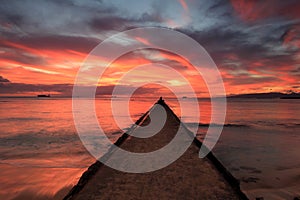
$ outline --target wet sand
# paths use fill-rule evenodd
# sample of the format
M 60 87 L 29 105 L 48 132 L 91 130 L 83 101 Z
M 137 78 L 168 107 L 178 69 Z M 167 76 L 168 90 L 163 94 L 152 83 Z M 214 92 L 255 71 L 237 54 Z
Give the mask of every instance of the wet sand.
M 116 170 L 106 166 L 98 161 L 94 164 L 84 173 L 76 186 L 68 194 L 65 199 L 166 199 L 247 199 L 240 190 L 238 182 L 211 153 L 204 159 L 200 159 L 198 155 L 201 144 L 196 138 L 194 141 L 180 158 L 168 166 L 159 170 L 145 173 L 127 173 Z M 166 104 L 159 102 L 165 108 L 167 115 L 167 120 L 163 128 L 154 136 L 147 138 L 139 138 L 130 136 L 125 133 L 116 143 L 120 148 L 133 152 L 139 152 L 141 153 L 150 152 L 161 148 L 170 142 L 177 132 L 180 122 L 178 118 Z M 136 122 L 143 126 L 150 122 L 149 116 L 147 113 Z M 178 134 L 185 134 L 191 137 L 191 133 L 185 128 L 179 130 Z M 141 127 L 135 127 L 130 130 L 134 134 L 139 134 Z M 119 160 L 121 165 L 127 165 L 126 159 Z M 151 112 L 155 112 L 154 108 Z M 113 149 L 110 153 L 109 154 L 113 153 Z

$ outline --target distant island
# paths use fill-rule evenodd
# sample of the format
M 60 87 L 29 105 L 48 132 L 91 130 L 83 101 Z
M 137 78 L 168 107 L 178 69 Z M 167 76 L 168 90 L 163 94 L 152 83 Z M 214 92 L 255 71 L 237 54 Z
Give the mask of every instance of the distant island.
M 253 93 L 245 94 L 231 95 L 226 98 L 246 98 L 263 99 L 272 99 L 276 98 L 285 99 L 300 99 L 300 93 L 293 92 L 291 93 L 284 93 L 276 92 L 273 92 L 269 93 Z

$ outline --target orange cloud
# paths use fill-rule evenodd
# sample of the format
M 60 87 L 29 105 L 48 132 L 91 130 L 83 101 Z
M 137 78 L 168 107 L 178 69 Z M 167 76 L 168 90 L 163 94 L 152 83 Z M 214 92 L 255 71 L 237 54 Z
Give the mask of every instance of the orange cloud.
M 284 44 L 287 47 L 295 47 L 300 48 L 300 27 L 299 25 L 295 25 L 293 26 L 286 31 L 282 37 L 283 46 Z
M 8 47 L 1 54 L 0 65 L 1 73 L 0 75 L 14 83 L 35 84 L 73 84 L 77 71 L 87 54 L 72 50 L 58 50 L 44 49 L 38 50 L 16 43 L 1 41 Z M 272 91 L 284 91 L 293 87 L 297 82 L 297 73 L 291 74 L 291 66 L 287 63 L 275 63 L 276 68 L 271 60 L 258 60 L 254 62 L 248 61 L 247 67 L 235 68 L 231 68 L 224 66 L 220 71 L 225 83 L 227 94 L 233 94 L 255 92 L 267 92 L 272 89 Z M 120 78 L 128 71 L 137 66 L 156 62 L 168 65 L 176 70 L 184 76 L 191 84 L 198 95 L 204 97 L 208 97 L 208 91 L 204 81 L 200 75 L 196 73 L 194 67 L 186 60 L 180 56 L 168 52 L 147 50 L 143 53 L 133 52 L 125 55 L 114 61 L 111 65 L 105 72 L 103 77 L 99 83 L 102 86 L 111 86 L 117 83 Z M 146 86 L 142 94 L 149 93 L 149 95 L 167 94 L 169 91 L 160 87 Z M 182 84 L 174 79 L 169 74 L 165 74 L 159 70 L 154 73 L 163 76 L 167 76 L 171 79 L 166 83 L 178 87 L 182 87 Z M 286 35 L 283 42 L 288 44 L 294 41 L 297 35 L 292 32 Z M 24 63 L 23 58 L 27 56 L 30 58 L 37 58 L 45 63 Z M 240 62 L 239 58 L 234 54 L 228 54 L 225 59 L 231 61 Z M 136 74 L 136 81 L 147 81 L 142 74 Z M 143 38 L 137 38 L 135 39 L 145 44 L 149 44 L 149 42 Z M 108 62 L 104 58 L 97 61 L 102 68 L 101 62 L 105 63 Z M 35 94 L 36 92 L 27 91 L 27 94 Z M 60 92 L 54 91 L 55 94 Z
M 22 83 L 35 84 L 39 83 L 42 84 L 73 83 L 76 72 L 81 63 L 86 55 L 82 53 L 71 50 L 64 51 L 58 50 L 39 50 L 25 46 L 20 44 L 2 40 L 1 43 L 7 46 L 6 50 L 1 53 L 2 57 L 0 58 L 1 74 L 3 75 L 13 82 L 18 83 Z M 32 59 L 35 59 L 43 63 L 37 63 Z M 29 60 L 27 64 L 25 59 L 27 56 Z
M 281 16 L 287 18 L 296 19 L 300 17 L 300 13 L 299 11 L 300 7 L 300 3 L 299 1 L 295 1 L 292 3 L 284 1 L 278 0 L 266 0 L 262 1 L 258 0 L 230 0 L 231 4 L 234 9 L 234 10 L 241 19 L 247 22 L 254 22 L 254 21 L 266 18 L 272 17 L 276 17 Z

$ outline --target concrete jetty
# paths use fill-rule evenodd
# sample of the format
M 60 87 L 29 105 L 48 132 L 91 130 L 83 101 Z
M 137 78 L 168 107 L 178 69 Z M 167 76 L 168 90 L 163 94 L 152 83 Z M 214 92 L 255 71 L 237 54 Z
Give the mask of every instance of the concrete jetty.
M 64 199 L 69 200 L 122 199 L 195 199 L 223 200 L 248 199 L 240 190 L 239 183 L 216 158 L 211 152 L 206 158 L 200 159 L 198 155 L 202 143 L 198 140 L 194 138 L 192 143 L 181 157 L 171 164 L 164 168 L 152 172 L 142 173 L 129 173 L 123 172 L 110 168 L 98 161 L 89 167 L 89 168 L 82 176 L 78 182 Z M 177 131 L 181 123 L 179 119 L 161 98 L 157 103 L 162 106 L 166 110 L 167 118 L 166 122 L 162 129 L 154 136 L 147 138 L 139 138 L 131 136 L 132 134 L 137 135 L 142 127 L 134 125 L 131 129 L 131 134 L 124 133 L 115 144 L 125 150 L 133 152 L 150 152 L 161 148 L 172 140 L 176 134 L 186 134 L 191 136 L 191 132 L 185 127 L 177 133 Z M 135 124 L 143 126 L 149 122 L 149 112 L 146 112 Z M 127 163 L 126 158 L 120 162 Z M 153 108 L 150 112 L 156 112 Z M 114 152 L 108 152 L 106 156 Z

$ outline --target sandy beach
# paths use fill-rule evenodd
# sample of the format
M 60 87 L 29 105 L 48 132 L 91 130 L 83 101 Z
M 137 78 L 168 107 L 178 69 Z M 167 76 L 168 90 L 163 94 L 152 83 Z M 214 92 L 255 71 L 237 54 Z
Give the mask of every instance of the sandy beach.
M 217 160 L 213 161 L 215 157 L 211 154 L 206 159 L 199 159 L 198 155 L 200 142 L 196 139 L 192 144 L 180 158 L 170 165 L 162 169 L 156 171 L 145 173 L 125 173 L 111 168 L 97 162 L 88 169 L 83 175 L 76 186 L 70 192 L 64 199 L 158 199 L 245 199 L 234 180 L 230 180 L 226 174 L 224 169 L 220 168 L 220 163 L 216 164 Z M 159 149 L 168 143 L 175 135 L 179 126 L 180 122 L 177 117 L 167 105 L 163 103 L 165 109 L 167 114 L 167 120 L 162 130 L 154 136 L 150 137 L 146 139 L 129 136 L 125 133 L 117 142 L 121 148 L 132 152 L 148 152 Z M 146 125 L 149 121 L 149 115 L 145 114 L 145 119 L 141 118 L 137 123 L 143 123 L 140 125 Z M 186 134 L 190 136 L 190 132 L 184 128 L 177 134 Z M 140 126 L 131 131 L 135 134 L 139 134 Z M 127 160 L 125 159 L 120 163 L 126 165 Z M 155 108 L 150 112 L 156 112 Z

